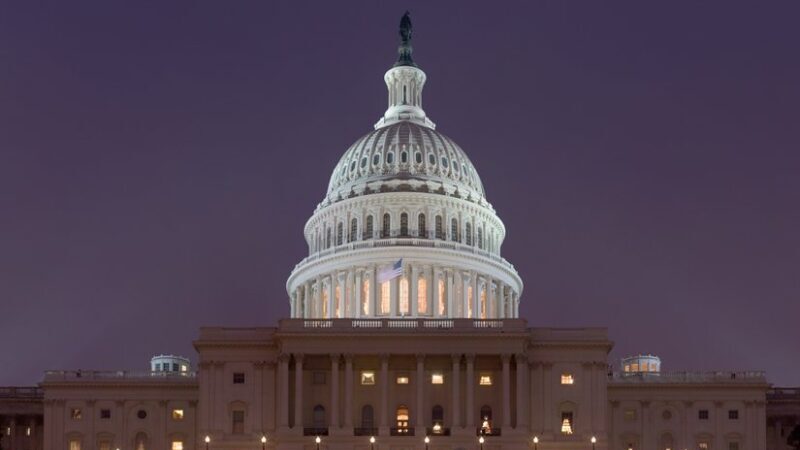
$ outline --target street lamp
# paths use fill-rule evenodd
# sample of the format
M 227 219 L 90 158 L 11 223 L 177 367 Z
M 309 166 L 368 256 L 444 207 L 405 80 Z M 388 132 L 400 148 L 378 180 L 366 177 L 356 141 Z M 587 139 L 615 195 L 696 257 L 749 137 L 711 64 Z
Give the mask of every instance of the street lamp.
M 370 444 L 370 450 L 374 450 L 374 445 L 376 441 L 375 437 L 373 436 L 371 436 L 369 440 Z
M 204 439 L 205 445 L 206 450 L 208 450 L 211 439 L 209 435 L 206 435 Z
M 430 438 L 427 436 L 425 436 L 424 440 L 425 446 L 425 450 L 428 450 L 428 446 L 430 442 Z
M 592 444 L 592 449 L 595 450 L 595 445 L 597 441 L 597 438 L 594 436 L 592 436 L 590 440 L 590 441 Z
M 539 440 L 538 436 L 534 436 L 533 438 L 534 450 L 538 450 L 538 446 Z
M 480 450 L 483 450 L 483 445 L 485 441 L 485 440 L 483 436 L 480 436 L 478 441 L 479 441 L 480 446 Z
M 262 435 L 261 440 L 262 446 L 262 450 L 264 450 L 266 449 L 266 445 L 267 439 L 265 435 Z
M 321 440 L 320 436 L 316 436 L 315 440 L 316 446 L 316 450 L 319 450 L 320 446 Z

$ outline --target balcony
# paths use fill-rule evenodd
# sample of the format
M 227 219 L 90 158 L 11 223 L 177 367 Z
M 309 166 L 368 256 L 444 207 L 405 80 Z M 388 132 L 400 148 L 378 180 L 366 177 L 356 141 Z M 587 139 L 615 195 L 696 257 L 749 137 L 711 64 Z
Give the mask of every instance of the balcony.
M 359 319 L 284 319 L 279 321 L 279 332 L 299 332 L 306 333 L 316 331 L 330 333 L 369 333 L 379 329 L 400 332 L 425 332 L 436 333 L 469 332 L 501 333 L 518 332 L 523 333 L 527 332 L 526 321 L 522 319 L 457 319 L 435 318 L 391 318 L 361 318 Z
M 615 372 L 609 375 L 609 383 L 614 384 L 624 385 L 631 384 L 681 384 L 704 383 L 731 384 L 766 383 L 765 371 L 742 371 L 738 372 L 718 371 L 712 372 L 637 372 L 633 373 L 619 372 Z
M 359 428 L 354 428 L 353 436 L 377 436 L 378 434 L 378 428 L 374 427 L 357 427 Z
M 486 428 L 480 427 L 476 429 L 476 435 L 479 436 L 500 436 L 501 434 L 501 428 Z
M 426 434 L 429 436 L 450 436 L 450 428 L 446 428 L 439 426 L 437 427 L 436 426 L 432 427 L 426 428 Z
M 310 428 L 303 428 L 303 435 L 306 436 L 328 436 L 329 432 L 327 427 L 312 427 Z
M 414 436 L 415 434 L 415 429 L 412 427 L 393 427 L 391 428 L 390 429 L 390 436 Z

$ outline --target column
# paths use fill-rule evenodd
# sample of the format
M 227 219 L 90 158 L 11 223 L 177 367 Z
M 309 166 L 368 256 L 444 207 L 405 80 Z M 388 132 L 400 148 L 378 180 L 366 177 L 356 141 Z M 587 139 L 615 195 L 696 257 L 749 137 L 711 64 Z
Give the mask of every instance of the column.
M 418 299 L 417 295 L 418 285 L 418 268 L 412 264 L 410 272 L 409 287 L 409 301 L 410 315 L 413 319 L 418 317 Z
M 337 275 L 337 280 L 336 289 L 334 289 L 334 295 L 338 289 L 339 294 L 338 299 L 338 308 L 333 310 L 332 318 L 341 318 L 345 316 L 345 310 L 347 302 L 346 297 L 346 272 L 339 272 Z M 336 299 L 334 296 L 334 306 L 337 305 Z
M 264 361 L 254 361 L 252 365 L 254 374 L 254 390 L 252 422 L 254 431 L 264 430 L 263 404 L 264 392 L 263 386 L 264 370 Z
M 331 275 L 328 279 L 327 290 L 328 293 L 327 298 L 327 314 L 326 319 L 334 318 L 334 308 L 333 310 L 334 302 L 334 292 L 335 276 Z
M 468 304 L 470 300 L 469 295 L 470 278 L 468 273 L 464 272 L 462 275 L 462 317 L 470 317 L 469 312 L 469 306 Z
M 543 362 L 542 383 L 543 402 L 544 432 L 552 436 L 554 435 L 552 403 L 552 392 L 553 388 L 552 377 L 552 362 Z
M 454 292 L 454 282 L 452 270 L 448 269 L 445 271 L 446 281 L 447 314 L 448 318 L 453 318 L 455 312 L 454 303 L 455 299 Z
M 426 415 L 426 410 L 424 406 L 424 395 L 425 377 L 424 366 L 425 354 L 417 354 L 416 357 L 416 406 L 414 414 L 416 418 L 417 435 L 424 435 L 425 430 L 424 427 L 424 418 Z
M 294 354 L 295 364 L 295 389 L 294 412 L 294 428 L 302 430 L 304 424 L 303 417 L 304 408 L 303 397 L 303 354 Z
M 694 447 L 691 438 L 691 434 L 689 428 L 689 416 L 692 411 L 692 407 L 693 403 L 690 401 L 684 401 L 683 403 L 684 409 L 683 407 L 682 422 L 683 434 L 682 439 L 683 443 L 683 447 L 688 448 Z M 744 446 L 747 448 L 747 445 Z
M 281 354 L 279 357 L 279 394 L 280 398 L 279 405 L 279 411 L 278 420 L 279 428 L 284 430 L 288 428 L 289 401 L 288 397 L 289 387 L 289 355 L 285 354 Z
M 310 296 L 311 286 L 310 288 L 310 283 L 306 282 L 303 287 L 304 287 L 304 317 L 307 318 L 311 317 L 311 307 L 312 303 Z
M 452 414 L 452 428 L 461 428 L 459 397 L 461 396 L 459 384 L 460 376 L 460 364 L 461 354 L 455 354 L 451 356 L 452 362 L 452 371 L 451 375 L 452 381 Z
M 593 363 L 591 362 L 583 362 L 581 366 L 582 370 L 576 381 L 581 390 L 581 400 L 578 406 L 578 413 L 582 420 L 576 420 L 576 431 L 583 433 L 589 433 L 591 429 L 591 416 L 593 412 L 591 408 L 591 370 Z
M 441 316 L 439 309 L 439 276 L 436 267 L 431 267 L 429 271 L 430 275 L 427 279 L 431 280 L 427 282 L 428 289 L 427 296 L 429 300 L 429 304 L 431 317 L 437 318 Z
M 544 427 L 542 413 L 543 407 L 542 402 L 543 396 L 543 392 L 539 391 L 537 397 L 537 382 L 541 386 L 542 369 L 542 365 L 535 361 L 530 361 L 528 367 L 530 379 L 529 382 L 529 402 L 531 406 L 529 412 L 529 420 L 530 432 L 535 435 L 541 435 L 542 431 Z
M 509 428 L 511 424 L 510 389 L 510 355 L 506 354 L 501 355 L 502 363 L 502 399 L 503 403 L 502 424 L 503 428 Z
M 466 427 L 471 429 L 475 428 L 475 412 L 474 399 L 475 387 L 474 364 L 475 354 L 465 354 L 466 367 L 465 384 L 466 396 L 465 419 Z
M 376 270 L 374 267 L 369 271 L 370 286 L 371 294 L 371 307 L 370 311 L 373 318 L 378 316 L 380 300 L 379 293 L 380 295 L 380 288 L 377 281 Z
M 353 397 L 353 386 L 354 382 L 353 377 L 353 355 L 348 353 L 345 357 L 345 382 L 344 393 L 345 397 L 344 420 L 344 426 L 351 431 L 353 427 L 353 419 L 352 403 Z
M 516 394 L 515 398 L 516 406 L 516 419 L 515 428 L 523 428 L 525 423 L 526 407 L 527 402 L 524 400 L 529 397 L 526 394 L 526 377 L 528 370 L 527 357 L 523 354 L 518 354 L 515 356 L 516 368 Z
M 390 313 L 391 317 L 398 317 L 399 305 L 399 281 L 401 277 L 397 277 L 389 281 L 390 285 Z
M 362 303 L 363 279 L 362 281 L 363 269 L 358 269 L 355 275 L 355 279 L 354 296 L 355 300 L 354 311 L 354 317 L 360 318 L 363 312 Z
M 339 369 L 338 369 L 340 354 L 331 354 L 331 412 L 330 416 L 331 420 L 331 426 L 334 430 L 339 428 Z
M 383 354 L 381 357 L 381 374 L 380 378 L 381 388 L 381 398 L 379 416 L 379 426 L 381 429 L 380 434 L 384 435 L 388 434 L 388 423 L 387 418 L 388 402 L 389 374 L 388 368 L 389 364 L 389 355 Z
M 651 448 L 649 441 L 650 439 L 648 419 L 649 417 L 649 409 L 650 401 L 641 401 L 641 432 L 642 442 L 641 444 L 642 448 Z
M 723 402 L 719 401 L 714 401 L 714 410 L 713 414 L 714 424 L 715 432 L 714 430 L 713 448 L 717 450 L 723 450 L 724 440 L 722 430 L 722 426 Z
M 472 297 L 471 301 L 473 305 L 473 318 L 479 319 L 481 318 L 480 311 L 480 285 L 477 274 L 473 273 L 471 275 Z M 481 282 L 484 280 L 480 280 Z
M 504 283 L 498 281 L 498 286 L 496 296 L 497 300 L 497 311 L 499 319 L 503 319 L 506 317 L 505 310 L 505 299 L 504 295 L 505 287 Z
M 347 271 L 346 275 L 345 284 L 341 289 L 341 296 L 343 299 L 343 304 L 340 317 L 355 317 L 354 305 L 355 291 L 354 287 L 355 279 L 354 271 L 352 269 Z

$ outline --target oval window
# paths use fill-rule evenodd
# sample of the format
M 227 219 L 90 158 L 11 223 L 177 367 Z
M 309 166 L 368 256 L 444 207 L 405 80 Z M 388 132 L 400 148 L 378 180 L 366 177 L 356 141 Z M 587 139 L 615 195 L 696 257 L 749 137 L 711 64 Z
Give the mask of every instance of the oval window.
M 360 164 L 360 167 L 363 168 L 367 165 L 368 159 L 367 157 L 363 157 Z
M 446 168 L 448 167 L 448 162 L 447 158 L 443 156 L 441 159 L 442 166 Z
M 354 171 L 356 167 L 356 162 L 354 161 L 352 161 L 350 169 L 350 171 Z
M 408 162 L 408 153 L 406 152 L 402 152 L 401 155 L 401 162 L 405 164 L 406 163 Z
M 419 152 L 418 151 L 415 155 L 415 160 L 417 164 L 421 164 L 422 162 L 422 154 Z
M 386 156 L 386 160 L 387 164 L 392 164 L 394 156 L 392 152 L 388 152 Z
M 373 157 L 373 165 L 378 165 L 380 162 L 380 156 L 379 154 L 375 154 Z

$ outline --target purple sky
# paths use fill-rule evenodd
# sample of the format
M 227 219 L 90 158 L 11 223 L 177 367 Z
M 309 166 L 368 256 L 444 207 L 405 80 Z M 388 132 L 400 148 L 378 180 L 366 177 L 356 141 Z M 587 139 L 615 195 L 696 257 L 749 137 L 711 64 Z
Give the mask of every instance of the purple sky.
M 800 2 L 636 2 L 508 2 L 499 7 L 490 2 L 243 2 L 42 2 L 20 1 L 0 4 L 0 343 L 0 384 L 35 384 L 46 369 L 145 369 L 151 355 L 163 352 L 196 356 L 190 344 L 202 325 L 266 326 L 289 314 L 284 280 L 306 251 L 301 229 L 324 194 L 332 168 L 349 145 L 368 131 L 387 106 L 383 74 L 395 60 L 398 20 L 406 8 L 413 11 L 415 58 L 428 75 L 423 105 L 433 121 L 469 153 L 508 232 L 503 251 L 526 282 L 520 314 L 533 326 L 607 326 L 616 346 L 611 359 L 639 351 L 660 354 L 667 370 L 766 370 L 772 383 L 800 386 L 800 48 Z

